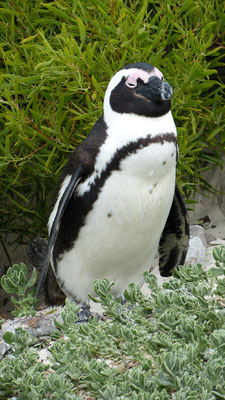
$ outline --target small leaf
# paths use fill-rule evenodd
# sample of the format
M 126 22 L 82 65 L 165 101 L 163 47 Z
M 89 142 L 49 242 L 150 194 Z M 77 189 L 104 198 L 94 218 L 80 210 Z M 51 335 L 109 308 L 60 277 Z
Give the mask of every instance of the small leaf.
M 3 336 L 4 341 L 8 344 L 12 344 L 14 341 L 14 334 L 12 332 L 8 331 L 4 333 Z
M 31 288 L 35 283 L 37 278 L 37 272 L 36 268 L 33 268 L 32 273 L 32 274 L 26 285 L 27 288 Z
M 224 269 L 222 268 L 217 267 L 217 268 L 215 267 L 213 267 L 209 269 L 207 273 L 209 277 L 214 277 L 224 275 Z
M 82 19 L 77 16 L 76 17 L 76 21 L 77 21 L 80 33 L 80 35 L 81 43 L 83 44 L 86 38 L 86 29 L 84 24 L 82 20 Z

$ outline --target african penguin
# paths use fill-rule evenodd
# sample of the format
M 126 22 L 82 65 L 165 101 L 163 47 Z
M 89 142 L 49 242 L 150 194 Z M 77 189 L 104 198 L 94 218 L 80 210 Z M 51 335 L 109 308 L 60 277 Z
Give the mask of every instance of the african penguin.
M 49 262 L 61 289 L 71 299 L 85 304 L 88 300 L 88 293 L 93 293 L 94 280 L 106 277 L 115 283 L 111 291 L 117 296 L 122 295 L 124 290 L 131 282 L 142 284 L 144 271 L 150 269 L 154 257 L 158 250 L 160 272 L 162 276 L 171 275 L 172 269 L 184 262 L 188 244 L 189 230 L 186 211 L 183 201 L 176 185 L 177 135 L 175 124 L 170 110 L 171 106 L 172 88 L 164 79 L 162 73 L 151 64 L 138 62 L 130 64 L 121 69 L 112 77 L 105 94 L 103 116 L 97 121 L 89 135 L 72 154 L 61 175 L 54 205 L 48 221 L 49 237 L 48 250 L 38 288 L 38 293 L 45 277 Z

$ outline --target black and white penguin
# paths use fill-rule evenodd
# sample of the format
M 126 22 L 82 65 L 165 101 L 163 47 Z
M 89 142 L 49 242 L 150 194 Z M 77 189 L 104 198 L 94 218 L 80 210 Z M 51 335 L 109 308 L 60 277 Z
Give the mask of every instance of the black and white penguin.
M 38 288 L 39 293 L 49 262 L 63 292 L 71 299 L 84 303 L 88 302 L 88 293 L 93 293 L 94 280 L 106 277 L 115 283 L 111 291 L 117 296 L 121 295 L 130 282 L 142 284 L 144 271 L 150 269 L 155 253 L 159 252 L 159 268 L 162 276 L 171 275 L 172 269 L 184 262 L 188 245 L 189 230 L 186 211 L 183 201 L 176 185 L 177 143 L 177 133 L 171 110 L 172 87 L 164 80 L 162 73 L 153 65 L 146 63 L 132 63 L 119 70 L 112 78 L 105 93 L 103 116 L 99 119 L 88 136 L 72 154 L 61 175 L 54 205 L 48 222 L 49 242 L 47 255 Z

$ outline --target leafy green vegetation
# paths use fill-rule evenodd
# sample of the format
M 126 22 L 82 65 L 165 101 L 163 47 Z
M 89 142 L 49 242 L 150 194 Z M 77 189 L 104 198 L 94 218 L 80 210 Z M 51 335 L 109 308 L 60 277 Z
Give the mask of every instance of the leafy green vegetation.
M 35 289 L 30 289 L 36 281 L 37 276 L 37 272 L 35 268 L 33 269 L 31 277 L 28 280 L 27 275 L 27 266 L 23 263 L 19 263 L 21 264 L 16 264 L 11 267 L 9 267 L 5 275 L 1 277 L 1 285 L 6 293 L 17 295 L 15 296 L 17 297 L 11 296 L 11 301 L 15 308 L 12 312 L 12 316 L 19 317 L 30 315 L 34 316 L 36 312 L 33 307 L 36 302 L 35 295 Z
M 18 400 L 62 399 L 69 400 L 93 399 L 114 400 L 120 399 L 151 400 L 219 400 L 225 398 L 225 270 L 225 246 L 213 249 L 216 266 L 208 271 L 203 270 L 200 264 L 193 266 L 183 266 L 174 271 L 173 277 L 159 287 L 155 276 L 146 272 L 143 277 L 150 287 L 150 294 L 148 298 L 132 283 L 124 294 L 127 301 L 124 305 L 120 299 L 115 299 L 110 292 L 111 283 L 106 279 L 95 282 L 96 301 L 101 303 L 107 316 L 101 320 L 90 318 L 87 324 L 76 324 L 78 307 L 75 303 L 66 302 L 62 315 L 62 322 L 55 320 L 55 328 L 50 337 L 39 341 L 21 328 L 16 328 L 15 333 L 6 332 L 3 337 L 6 342 L 12 346 L 12 354 L 8 354 L 0 363 L 0 399 L 9 399 L 16 395 Z M 48 348 L 48 359 L 44 364 L 40 361 L 38 351 Z
M 172 110 L 178 128 L 180 153 L 178 169 L 178 181 L 181 188 L 189 198 L 196 184 L 207 185 L 200 174 L 202 170 L 221 162 L 220 155 L 224 148 L 224 85 L 218 73 L 223 65 L 224 31 L 224 4 L 220 1 L 168 0 L 165 4 L 151 0 L 110 0 L 75 0 L 39 1 L 5 0 L 0 3 L 0 37 L 1 59 L 0 69 L 1 97 L 0 123 L 1 127 L 0 150 L 1 185 L 0 190 L 0 207 L 1 217 L 0 238 L 4 245 L 7 233 L 15 233 L 16 243 L 26 243 L 35 237 L 45 235 L 48 210 L 57 183 L 57 179 L 70 153 L 86 136 L 102 112 L 102 101 L 107 84 L 114 72 L 129 62 L 138 61 L 151 62 L 163 71 L 166 79 L 172 84 L 174 91 Z

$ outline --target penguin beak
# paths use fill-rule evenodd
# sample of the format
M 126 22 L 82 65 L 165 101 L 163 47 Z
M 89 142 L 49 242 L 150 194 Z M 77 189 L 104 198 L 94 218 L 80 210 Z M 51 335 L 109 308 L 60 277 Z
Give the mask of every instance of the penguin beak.
M 162 82 L 161 95 L 162 100 L 170 100 L 173 94 L 173 92 L 172 88 L 170 84 L 166 82 Z
M 156 76 L 155 75 L 150 77 L 147 83 L 140 83 L 140 80 L 138 86 L 136 90 L 136 93 L 145 97 L 149 100 L 156 103 L 161 102 L 167 101 L 171 99 L 173 92 L 171 85 L 168 83 L 163 81 Z

